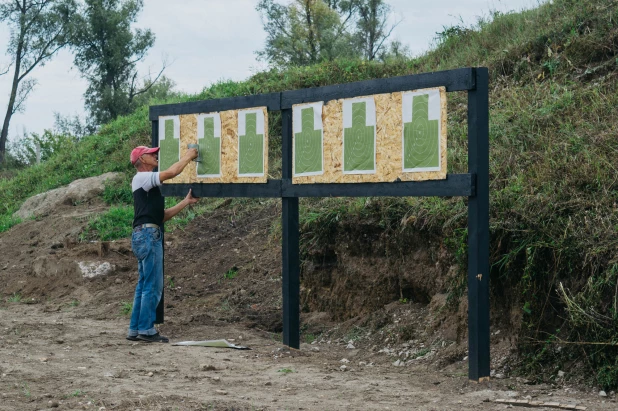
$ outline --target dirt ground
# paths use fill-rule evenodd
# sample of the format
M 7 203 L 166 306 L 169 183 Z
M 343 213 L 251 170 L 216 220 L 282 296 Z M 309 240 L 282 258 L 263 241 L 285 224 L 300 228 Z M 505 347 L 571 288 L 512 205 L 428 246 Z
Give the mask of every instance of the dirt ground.
M 59 207 L 52 215 L 25 222 L 0 235 L 0 410 L 80 409 L 105 410 L 443 410 L 500 410 L 511 406 L 494 402 L 498 399 L 525 399 L 586 406 L 589 410 L 617 410 L 615 394 L 600 398 L 598 391 L 556 378 L 555 383 L 538 385 L 509 374 L 509 358 L 512 348 L 509 332 L 492 327 L 492 381 L 478 385 L 467 380 L 466 341 L 455 329 L 462 328 L 459 319 L 449 321 L 449 314 L 440 311 L 445 296 L 435 295 L 430 301 L 401 298 L 363 315 L 341 316 L 351 310 L 343 305 L 332 312 L 315 310 L 310 297 L 302 311 L 301 350 L 290 349 L 281 344 L 281 314 L 280 241 L 276 235 L 280 206 L 277 202 L 236 204 L 224 200 L 210 212 L 194 220 L 187 228 L 166 234 L 165 275 L 165 321 L 159 329 L 174 342 L 223 338 L 251 349 L 245 350 L 135 343 L 124 339 L 136 276 L 136 263 L 127 240 L 105 243 L 79 242 L 79 236 L 91 216 L 106 207 L 97 200 Z M 85 277 L 80 264 L 110 268 L 91 278 Z M 322 285 L 346 298 L 346 288 L 332 279 Z M 340 266 L 331 276 L 344 276 Z M 381 267 L 382 262 L 375 260 L 368 266 Z M 348 280 L 348 290 L 358 286 Z
M 181 335 L 171 332 L 172 342 L 184 339 L 225 338 L 249 346 L 251 351 L 200 347 L 184 347 L 162 344 L 134 343 L 124 340 L 125 318 L 99 320 L 80 314 L 78 309 L 48 313 L 38 305 L 12 304 L 2 310 L 0 346 L 0 410 L 38 410 L 57 405 L 59 409 L 168 410 L 202 409 L 225 410 L 490 410 L 506 409 L 507 405 L 497 404 L 492 400 L 532 397 L 537 400 L 585 405 L 591 410 L 614 410 L 618 406 L 613 399 L 602 403 L 597 394 L 546 386 L 527 385 L 509 378 L 480 385 L 468 382 L 466 375 L 467 362 L 461 361 L 439 371 L 422 363 L 412 366 L 394 367 L 383 355 L 345 348 L 343 344 L 330 343 L 302 344 L 300 351 L 290 350 L 258 331 L 225 323 L 195 326 Z M 341 371 L 341 365 L 347 365 L 347 371 Z M 174 317 L 166 322 L 175 324 Z

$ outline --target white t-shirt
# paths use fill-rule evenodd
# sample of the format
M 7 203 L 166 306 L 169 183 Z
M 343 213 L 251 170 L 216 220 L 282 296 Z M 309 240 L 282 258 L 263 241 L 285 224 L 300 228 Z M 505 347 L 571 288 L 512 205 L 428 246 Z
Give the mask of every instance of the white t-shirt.
M 158 187 L 162 184 L 159 176 L 159 172 L 137 172 L 132 181 L 132 191 L 134 192 L 141 188 L 146 192 L 150 191 L 154 187 Z

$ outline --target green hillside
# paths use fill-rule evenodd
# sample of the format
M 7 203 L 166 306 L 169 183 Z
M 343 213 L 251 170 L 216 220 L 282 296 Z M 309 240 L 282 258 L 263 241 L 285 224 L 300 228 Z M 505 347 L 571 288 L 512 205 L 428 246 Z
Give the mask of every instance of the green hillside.
M 491 273 L 492 297 L 495 313 L 506 314 L 517 322 L 523 371 L 540 371 L 548 378 L 560 368 L 582 363 L 602 387 L 618 386 L 618 224 L 617 185 L 618 123 L 615 112 L 618 102 L 618 2 L 606 0 L 555 0 L 536 9 L 519 13 L 496 13 L 472 27 L 452 26 L 440 33 L 435 49 L 418 58 L 380 63 L 340 61 L 282 71 L 277 69 L 259 73 L 243 82 L 218 83 L 193 96 L 184 96 L 168 103 L 263 93 L 473 66 L 487 66 L 490 70 Z M 117 120 L 40 165 L 25 169 L 10 179 L 0 180 L 0 232 L 19 222 L 10 217 L 27 197 L 81 178 L 115 170 L 128 173 L 125 184 L 107 188 L 105 199 L 119 208 L 126 219 L 130 219 L 128 180 L 132 172 L 128 157 L 132 146 L 149 143 L 150 128 L 146 106 L 131 115 Z M 466 266 L 466 199 L 432 198 L 389 199 L 374 199 L 368 208 L 366 201 L 341 199 L 305 200 L 302 204 L 303 245 L 306 253 L 327 244 L 337 226 L 360 218 L 369 219 L 393 236 L 404 236 L 411 230 L 439 235 L 462 268 Z M 466 93 L 449 93 L 449 172 L 466 172 Z M 279 114 L 270 114 L 271 176 L 280 172 L 277 152 L 280 148 Z M 466 273 L 462 271 L 447 290 L 454 305 L 465 292 Z M 102 227 L 122 220 L 117 217 L 102 225 L 93 224 L 88 236 L 101 236 Z

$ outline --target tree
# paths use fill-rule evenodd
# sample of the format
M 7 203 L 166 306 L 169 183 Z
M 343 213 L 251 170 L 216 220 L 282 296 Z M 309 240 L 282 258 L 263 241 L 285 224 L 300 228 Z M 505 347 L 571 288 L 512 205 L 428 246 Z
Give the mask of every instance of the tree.
M 134 99 L 135 106 L 138 107 L 145 105 L 149 105 L 153 102 L 158 102 L 154 104 L 160 104 L 164 100 L 178 96 L 179 93 L 175 90 L 176 83 L 171 79 L 162 74 L 156 83 L 151 84 L 152 80 L 147 78 L 143 83 L 142 88 L 148 90 L 141 94 L 137 95 Z
M 55 133 L 47 128 L 42 135 L 35 133 L 28 133 L 24 131 L 23 135 L 16 141 L 10 142 L 8 147 L 7 154 L 10 154 L 13 158 L 14 165 L 18 168 L 36 164 L 48 160 L 55 152 L 72 150 L 76 141 L 74 137 Z
M 165 65 L 154 79 L 143 81 L 138 76 L 136 64 L 146 56 L 148 50 L 154 43 L 155 37 L 149 29 L 131 29 L 131 25 L 136 19 L 143 6 L 143 0 L 85 0 L 85 7 L 75 24 L 76 28 L 73 43 L 75 51 L 74 64 L 90 83 L 84 95 L 86 106 L 96 124 L 104 124 L 122 115 L 130 113 L 135 107 L 134 101 L 136 96 L 147 92 L 156 82 L 163 72 Z
M 35 67 L 42 66 L 69 42 L 70 22 L 76 7 L 74 0 L 6 0 L 0 4 L 0 21 L 9 23 L 11 31 L 7 53 L 12 58 L 11 65 L 14 71 L 6 112 L 0 135 L 0 166 L 4 160 L 10 120 L 15 113 L 23 110 L 26 99 L 36 84 L 36 80 L 32 78 L 27 78 Z
M 294 0 L 286 6 L 271 0 L 261 0 L 257 7 L 262 17 L 264 29 L 267 33 L 266 48 L 256 53 L 260 58 L 276 65 L 286 66 L 315 64 L 321 61 L 339 58 L 361 58 L 372 60 L 388 55 L 389 44 L 387 41 L 397 24 L 388 25 L 391 9 L 383 0 Z
M 390 6 L 382 0 L 359 0 L 357 6 L 358 19 L 356 31 L 360 49 L 364 58 L 371 61 L 375 59 L 381 54 L 385 53 L 388 48 L 388 44 L 384 44 L 394 29 L 401 21 L 389 26 L 388 21 L 391 11 Z M 401 45 L 396 45 L 394 49 L 398 49 Z
M 271 63 L 284 66 L 313 64 L 326 60 L 332 60 L 338 57 L 347 56 L 353 57 L 355 53 L 351 36 L 347 28 L 353 13 L 353 2 L 332 0 L 327 3 L 322 0 L 295 0 L 287 5 L 278 4 L 273 0 L 261 0 L 256 9 L 261 15 L 267 36 L 265 49 L 257 52 L 258 57 Z

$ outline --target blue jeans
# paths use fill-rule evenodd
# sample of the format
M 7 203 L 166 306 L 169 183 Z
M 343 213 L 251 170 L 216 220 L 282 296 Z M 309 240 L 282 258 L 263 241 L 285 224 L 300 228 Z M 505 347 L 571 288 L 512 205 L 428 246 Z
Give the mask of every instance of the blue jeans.
M 153 335 L 157 333 L 154 324 L 156 317 L 156 309 L 161 298 L 163 287 L 163 253 L 161 232 L 159 228 L 144 228 L 136 227 L 132 234 L 132 250 L 138 261 L 138 267 L 139 277 L 135 292 L 129 329 L 128 336 L 137 336 L 138 334 Z

